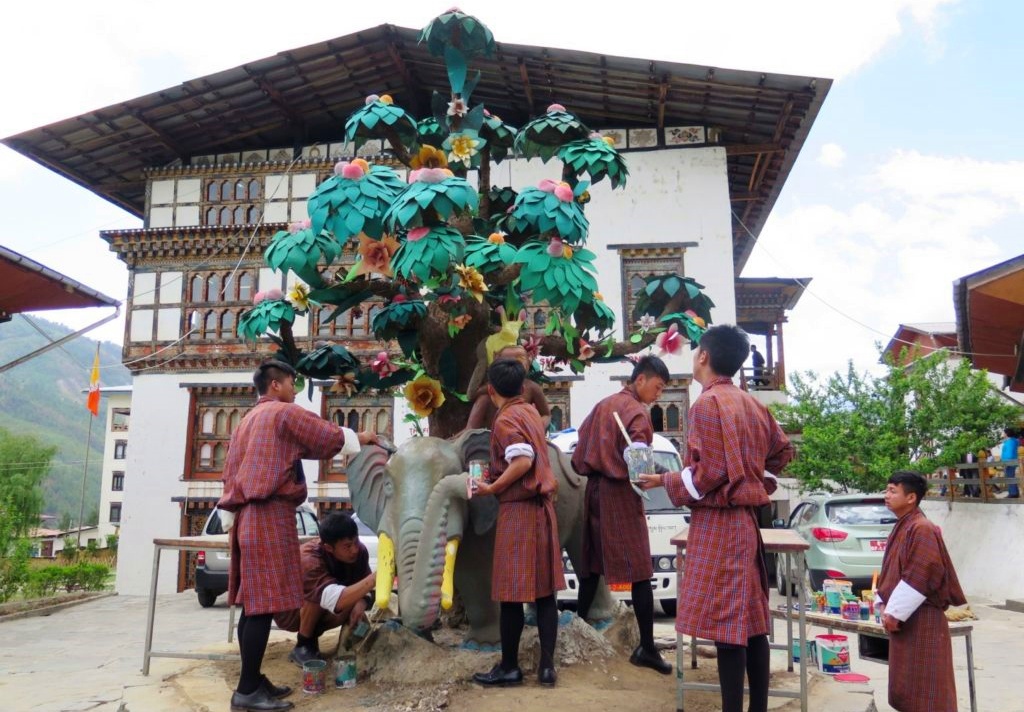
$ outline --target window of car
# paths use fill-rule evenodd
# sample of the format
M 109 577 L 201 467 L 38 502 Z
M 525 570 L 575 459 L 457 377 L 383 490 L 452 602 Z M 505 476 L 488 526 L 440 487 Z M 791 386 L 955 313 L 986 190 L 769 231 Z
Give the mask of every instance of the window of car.
M 883 499 L 857 502 L 839 502 L 827 503 L 825 509 L 828 522 L 839 525 L 880 525 L 891 524 L 896 521 L 896 517 L 885 505 Z
M 318 520 L 311 513 L 303 510 L 296 510 L 297 528 L 300 535 L 310 536 L 314 536 L 319 534 Z
M 790 527 L 798 527 L 810 522 L 817 510 L 817 505 L 809 502 L 806 502 L 799 505 L 797 509 L 792 513 Z

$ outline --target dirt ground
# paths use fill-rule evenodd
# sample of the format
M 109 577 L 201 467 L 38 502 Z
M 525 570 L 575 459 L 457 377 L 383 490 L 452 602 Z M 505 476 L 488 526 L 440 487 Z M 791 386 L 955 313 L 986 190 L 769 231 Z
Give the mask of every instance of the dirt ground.
M 564 614 L 555 658 L 559 679 L 553 690 L 536 684 L 537 629 L 527 626 L 521 643 L 520 663 L 526 677 L 522 686 L 500 689 L 485 689 L 471 682 L 472 672 L 488 670 L 500 658 L 500 654 L 461 650 L 458 645 L 465 631 L 444 629 L 435 632 L 434 642 L 422 640 L 404 628 L 387 623 L 373 632 L 357 650 L 360 683 L 354 689 L 336 689 L 333 685 L 333 663 L 328 664 L 328 687 L 324 694 L 312 695 L 301 692 L 301 672 L 286 659 L 292 643 L 279 641 L 269 647 L 263 670 L 274 683 L 294 685 L 297 689 L 289 698 L 300 712 L 317 712 L 342 709 L 359 709 L 374 712 L 475 712 L 482 709 L 491 712 L 549 712 L 553 707 L 561 712 L 592 712 L 596 709 L 643 709 L 650 712 L 675 711 L 675 678 L 629 664 L 628 657 L 636 642 L 635 620 L 626 608 L 616 622 L 601 634 L 575 617 Z M 721 709 L 717 693 L 687 693 L 687 712 L 708 712 Z M 702 656 L 698 670 L 685 669 L 687 681 L 718 682 L 714 660 Z M 233 685 L 238 675 L 238 663 L 220 663 L 215 668 L 221 684 Z M 337 639 L 329 634 L 320 642 L 323 652 L 332 649 Z M 772 686 L 786 683 L 787 673 L 777 673 Z M 674 663 L 675 650 L 662 653 Z M 182 679 L 183 688 L 193 683 Z

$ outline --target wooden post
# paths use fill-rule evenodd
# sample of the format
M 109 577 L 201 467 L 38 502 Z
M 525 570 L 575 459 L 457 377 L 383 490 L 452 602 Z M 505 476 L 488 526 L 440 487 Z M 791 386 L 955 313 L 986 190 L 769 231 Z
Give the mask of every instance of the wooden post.
M 783 320 L 781 319 L 776 325 L 778 344 L 778 359 L 776 371 L 776 388 L 780 389 L 784 388 L 785 384 L 784 346 L 783 343 Z

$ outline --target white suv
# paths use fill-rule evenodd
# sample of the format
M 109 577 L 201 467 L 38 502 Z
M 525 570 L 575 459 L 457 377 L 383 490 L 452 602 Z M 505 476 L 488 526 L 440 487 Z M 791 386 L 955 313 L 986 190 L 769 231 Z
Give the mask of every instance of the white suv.
M 672 504 L 663 488 L 648 489 L 649 499 L 643 500 L 647 522 L 654 573 L 651 580 L 654 597 L 667 615 L 675 616 L 677 597 L 675 554 L 675 547 L 670 543 L 671 537 L 689 524 L 690 513 L 687 508 L 677 508 Z M 682 468 L 680 455 L 672 443 L 662 436 L 655 434 L 652 442 L 656 466 L 659 471 L 679 472 Z M 578 595 L 578 581 L 568 557 L 563 554 L 563 563 L 567 589 L 558 593 L 559 602 L 575 603 Z M 550 441 L 563 452 L 571 454 L 578 444 L 578 433 L 574 428 L 550 435 Z M 630 601 L 631 588 L 630 584 L 609 585 L 614 599 Z

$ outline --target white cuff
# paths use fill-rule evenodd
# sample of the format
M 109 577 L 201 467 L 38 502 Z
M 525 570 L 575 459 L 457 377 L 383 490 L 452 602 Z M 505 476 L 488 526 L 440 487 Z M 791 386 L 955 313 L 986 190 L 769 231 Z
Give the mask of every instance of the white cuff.
M 693 474 L 691 469 L 688 467 L 681 472 L 681 478 L 684 485 L 693 500 L 698 500 L 702 499 L 702 495 L 697 490 L 693 482 Z
M 361 449 L 356 432 L 346 427 L 342 427 L 344 435 L 344 444 L 339 454 L 344 455 L 358 455 Z
M 532 461 L 535 457 L 535 452 L 532 446 L 527 443 L 516 443 L 506 447 L 504 455 L 506 462 L 511 463 L 512 460 L 518 457 L 529 457 Z
M 333 584 L 325 587 L 322 593 L 320 603 L 321 607 L 326 611 L 332 613 L 336 612 L 337 603 L 346 587 L 340 584 Z
M 889 601 L 885 606 L 885 613 L 904 623 L 920 606 L 926 600 L 925 596 L 912 587 L 905 581 L 901 580 L 892 593 Z

